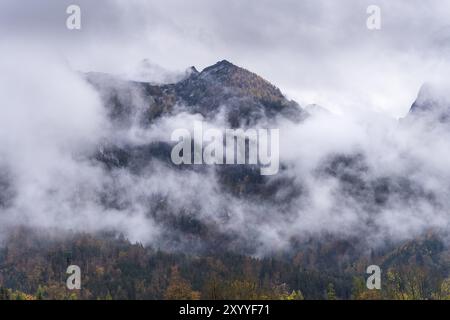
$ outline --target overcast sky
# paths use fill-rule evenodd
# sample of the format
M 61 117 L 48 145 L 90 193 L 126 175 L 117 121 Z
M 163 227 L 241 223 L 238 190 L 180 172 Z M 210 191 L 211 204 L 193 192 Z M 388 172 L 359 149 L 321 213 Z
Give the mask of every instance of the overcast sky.
M 148 59 L 152 63 L 168 70 L 181 71 L 193 64 L 201 69 L 220 60 L 225 59 L 259 74 L 279 87 L 285 94 L 303 104 L 316 103 L 338 112 L 356 112 L 360 110 L 376 110 L 395 117 L 403 117 L 413 102 L 422 83 L 448 75 L 450 1 L 390 0 L 383 1 L 349 0 L 338 1 L 332 0 L 230 0 L 224 1 L 200 0 L 117 1 L 59 0 L 35 0 L 31 1 L 1 0 L 0 5 L 0 35 L 4 44 L 20 45 L 21 50 L 37 50 L 36 45 L 63 58 L 75 70 L 124 73 L 134 70 L 142 59 Z M 82 30 L 67 30 L 66 25 L 66 9 L 71 3 L 81 6 Z M 367 30 L 367 8 L 371 3 L 381 7 L 381 30 Z

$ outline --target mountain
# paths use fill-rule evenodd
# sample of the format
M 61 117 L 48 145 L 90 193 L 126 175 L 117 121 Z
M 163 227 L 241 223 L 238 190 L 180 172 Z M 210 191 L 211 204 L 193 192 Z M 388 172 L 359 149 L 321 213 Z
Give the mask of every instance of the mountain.
M 171 133 L 158 125 L 165 121 L 177 121 L 180 112 L 203 115 L 208 121 L 223 115 L 231 127 L 246 127 L 276 124 L 279 117 L 297 123 L 311 115 L 326 115 L 327 111 L 316 105 L 303 108 L 285 97 L 280 90 L 259 76 L 224 60 L 202 70 L 191 67 L 183 77 L 171 84 L 157 84 L 144 81 L 132 81 L 102 73 L 85 73 L 86 79 L 99 93 L 112 122 L 97 150 L 81 159 L 93 168 L 80 176 L 95 176 L 95 183 L 76 182 L 75 193 L 49 199 L 60 208 L 68 206 L 71 214 L 100 212 L 100 219 L 112 219 L 130 227 L 117 230 L 114 223 L 108 228 L 83 234 L 65 232 L 62 238 L 51 230 L 20 228 L 3 237 L 0 249 L 0 299 L 160 299 L 164 298 L 241 299 L 291 299 L 295 298 L 318 299 L 337 297 L 341 299 L 433 299 L 450 298 L 450 254 L 447 232 L 442 235 L 433 229 L 421 235 L 408 224 L 411 217 L 415 227 L 428 217 L 423 213 L 438 213 L 449 207 L 423 179 L 417 179 L 418 170 L 379 170 L 372 160 L 374 155 L 358 149 L 335 149 L 314 161 L 314 168 L 290 167 L 293 163 L 282 163 L 276 176 L 261 176 L 257 166 L 245 165 L 206 166 L 175 166 L 169 158 L 173 144 L 165 137 Z M 443 90 L 432 86 L 423 86 L 410 112 L 408 119 L 424 118 L 445 121 L 450 105 Z M 0 166 L 0 210 L 8 209 L 15 196 L 14 176 Z M 66 268 L 70 264 L 80 265 L 83 276 L 82 290 L 74 292 L 66 290 Z M 367 267 L 375 264 L 382 268 L 382 290 L 370 291 L 366 289 Z M 137 235 L 150 242 L 131 243 L 118 233 L 130 230 Z M 310 145 L 315 153 L 314 139 L 308 142 L 294 135 L 299 148 Z M 80 215 L 87 226 L 99 220 Z M 137 141 L 128 138 L 137 131 L 145 137 Z M 55 188 L 45 190 L 51 197 L 59 191 Z M 411 232 L 411 240 L 395 233 Z M 157 137 L 144 134 L 159 130 Z M 408 166 L 410 157 L 400 164 Z M 151 64 L 145 70 L 152 73 Z
M 309 106 L 307 112 L 294 102 L 287 100 L 279 89 L 257 75 L 224 60 L 204 69 L 200 72 L 192 66 L 189 76 L 176 83 L 160 85 L 124 80 L 105 74 L 87 74 L 88 81 L 94 85 L 101 94 L 112 118 L 120 126 L 140 125 L 145 128 L 165 116 L 172 116 L 180 112 L 199 113 L 207 119 L 212 119 L 223 112 L 232 127 L 245 127 L 255 125 L 260 121 L 265 124 L 281 117 L 297 123 L 311 114 L 327 112 L 317 106 Z M 152 163 L 161 163 L 173 170 L 181 170 L 199 173 L 202 179 L 217 182 L 222 196 L 252 204 L 263 204 L 272 210 L 271 215 L 286 219 L 288 215 L 296 212 L 298 206 L 308 202 L 308 189 L 304 179 L 283 173 L 287 170 L 284 163 L 280 163 L 280 173 L 272 177 L 261 176 L 257 166 L 245 165 L 208 166 L 204 165 L 188 166 L 174 166 L 170 159 L 172 144 L 165 140 L 146 143 L 138 145 L 116 143 L 112 141 L 102 147 L 95 159 L 111 170 L 124 169 L 141 177 L 150 171 Z M 380 215 L 397 203 L 413 204 L 417 206 L 424 202 L 434 205 L 433 196 L 425 187 L 410 177 L 397 174 L 374 173 L 366 154 L 356 151 L 352 152 L 336 152 L 328 155 L 317 163 L 312 175 L 316 182 L 325 185 L 333 181 L 339 193 L 334 196 L 339 198 L 334 207 L 335 212 L 345 212 L 349 206 L 367 214 L 367 225 L 373 225 Z M 218 238 L 231 236 L 217 233 L 214 226 L 207 226 L 189 216 L 189 224 L 175 221 L 185 213 L 165 211 L 158 216 L 168 228 L 178 225 L 180 233 L 195 229 L 202 234 L 204 242 L 215 243 Z M 441 101 L 430 100 L 434 93 L 423 88 L 416 103 L 411 110 L 411 114 L 422 114 L 431 106 L 440 105 Z M 204 173 L 213 171 L 213 178 Z M 227 216 L 227 212 L 219 213 Z
M 159 117 L 176 112 L 185 111 L 192 113 L 198 113 L 209 119 L 214 118 L 223 109 L 231 127 L 251 126 L 262 120 L 271 120 L 278 116 L 284 117 L 293 121 L 300 121 L 305 118 L 307 114 L 296 102 L 287 100 L 278 88 L 254 73 L 223 60 L 198 72 L 195 67 L 191 67 L 188 76 L 175 84 L 156 85 L 145 82 L 125 81 L 113 76 L 99 73 L 88 73 L 85 78 L 100 92 L 105 103 L 109 108 L 110 114 L 114 119 L 127 122 L 131 114 L 135 116 L 138 109 L 142 112 L 142 124 L 148 123 Z M 142 97 L 141 107 L 133 99 L 137 94 Z
M 282 174 L 272 177 L 261 176 L 259 165 L 233 165 L 219 166 L 197 165 L 174 165 L 171 160 L 171 151 L 174 143 L 168 141 L 171 133 L 167 131 L 167 138 L 154 139 L 137 144 L 127 142 L 123 137 L 129 129 L 147 129 L 165 117 L 167 121 L 172 121 L 174 116 L 182 112 L 193 114 L 200 114 L 208 121 L 224 116 L 231 128 L 243 128 L 257 126 L 275 125 L 278 117 L 294 122 L 302 121 L 309 115 L 296 102 L 288 100 L 278 88 L 254 73 L 223 60 L 199 72 L 195 67 L 190 67 L 187 77 L 175 83 L 158 85 L 146 82 L 125 80 L 111 75 L 99 73 L 87 73 L 86 78 L 99 93 L 112 121 L 116 139 L 109 139 L 99 149 L 94 159 L 104 166 L 109 175 L 117 171 L 123 171 L 139 177 L 148 177 L 162 166 L 170 172 L 193 174 L 206 182 L 217 183 L 218 192 L 225 197 L 250 204 L 264 203 L 278 212 L 286 211 L 301 194 L 303 188 L 292 178 Z M 173 209 L 166 196 L 162 195 L 148 200 L 149 215 L 167 230 L 176 230 L 168 233 L 172 247 L 181 246 L 183 250 L 194 250 L 200 246 L 205 250 L 214 250 L 233 247 L 240 252 L 254 253 L 253 248 L 232 232 L 222 232 L 217 224 L 201 219 L 196 212 L 196 206 Z M 114 197 L 105 195 L 103 205 L 108 208 L 117 208 L 117 202 Z M 217 215 L 226 223 L 229 215 L 228 209 L 224 206 L 218 209 Z M 112 190 L 111 194 L 118 195 L 121 190 Z
M 244 69 L 236 66 L 225 60 L 206 68 L 201 73 L 192 73 L 190 77 L 172 86 L 173 90 L 194 112 L 198 112 L 207 117 L 211 117 L 219 111 L 220 107 L 225 106 L 229 123 L 234 127 L 253 124 L 257 121 L 265 117 L 272 118 L 278 114 L 297 121 L 301 120 L 305 114 L 295 102 L 286 99 L 280 90 L 259 76 Z
M 447 123 L 450 121 L 450 99 L 448 96 L 448 89 L 440 85 L 426 83 L 422 86 L 415 101 L 412 105 L 407 118 L 417 119 L 417 118 L 430 120 L 434 122 Z

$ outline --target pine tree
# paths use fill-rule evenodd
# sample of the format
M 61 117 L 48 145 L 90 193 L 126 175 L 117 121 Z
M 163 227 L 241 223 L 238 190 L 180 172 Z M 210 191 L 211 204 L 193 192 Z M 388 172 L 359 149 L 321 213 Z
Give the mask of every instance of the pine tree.
M 337 300 L 336 293 L 334 287 L 335 286 L 331 283 L 330 282 L 327 288 L 327 300 Z
M 9 300 L 11 299 L 9 290 L 3 287 L 0 287 L 0 300 Z
M 35 296 L 36 294 L 36 299 L 39 300 L 43 300 L 44 298 L 44 292 L 45 292 L 43 288 L 41 287 L 43 286 L 39 286 L 37 290 Z

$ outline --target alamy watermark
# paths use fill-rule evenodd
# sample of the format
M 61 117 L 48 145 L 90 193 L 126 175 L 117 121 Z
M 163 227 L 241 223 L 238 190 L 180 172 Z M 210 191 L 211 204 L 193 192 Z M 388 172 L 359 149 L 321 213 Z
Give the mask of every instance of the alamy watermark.
M 366 272 L 368 274 L 370 274 L 366 282 L 366 285 L 369 290 L 375 290 L 373 289 L 380 290 L 381 288 L 381 270 L 379 266 L 375 265 L 371 265 L 367 267 Z
M 66 25 L 67 29 L 72 30 L 80 30 L 81 28 L 81 10 L 80 6 L 71 4 L 67 7 L 66 12 L 69 15 L 66 20 Z
M 66 18 L 66 25 L 67 29 L 72 30 L 81 30 L 81 10 L 80 6 L 75 4 L 70 4 L 66 9 L 66 14 L 70 15 Z M 369 16 L 367 18 L 366 23 L 366 27 L 370 30 L 381 30 L 381 8 L 377 5 L 369 5 L 366 10 L 366 12 Z
M 260 165 L 260 175 L 274 175 L 278 173 L 279 169 L 279 129 L 228 129 L 222 130 L 214 128 L 204 129 L 203 121 L 195 121 L 193 127 L 193 132 L 187 129 L 177 129 L 172 132 L 171 141 L 178 142 L 173 148 L 171 154 L 172 162 L 177 165 L 198 165 L 202 164 L 211 165 L 232 165 L 236 164 L 241 165 Z
M 81 270 L 79 266 L 75 265 L 71 265 L 67 268 L 66 273 L 71 275 L 67 278 L 66 285 L 69 290 L 80 290 L 81 288 Z
M 367 7 L 366 13 L 369 15 L 366 21 L 366 25 L 369 30 L 380 30 L 381 28 L 381 9 L 379 6 L 375 5 L 371 5 Z

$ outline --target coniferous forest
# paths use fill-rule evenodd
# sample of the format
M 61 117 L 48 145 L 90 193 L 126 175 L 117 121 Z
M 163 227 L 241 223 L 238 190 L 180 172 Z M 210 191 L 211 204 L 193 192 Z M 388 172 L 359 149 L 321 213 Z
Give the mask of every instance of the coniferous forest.
M 54 299 L 160 299 L 193 300 L 200 299 L 279 300 L 328 299 L 416 299 L 450 299 L 450 279 L 445 277 L 448 273 L 449 252 L 437 238 L 429 236 L 419 240 L 408 242 L 390 251 L 370 253 L 370 261 L 378 261 L 383 270 L 381 290 L 367 290 L 365 268 L 368 260 L 352 254 L 352 244 L 343 242 L 325 243 L 318 248 L 302 250 L 290 255 L 265 258 L 254 258 L 229 252 L 199 255 L 188 255 L 181 253 L 167 253 L 135 243 L 131 243 L 121 236 L 75 234 L 63 240 L 49 239 L 28 230 L 21 229 L 14 233 L 0 253 L 0 298 L 17 300 Z M 80 290 L 68 290 L 66 286 L 66 267 L 71 264 L 79 265 L 82 271 L 82 286 Z

